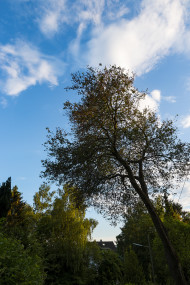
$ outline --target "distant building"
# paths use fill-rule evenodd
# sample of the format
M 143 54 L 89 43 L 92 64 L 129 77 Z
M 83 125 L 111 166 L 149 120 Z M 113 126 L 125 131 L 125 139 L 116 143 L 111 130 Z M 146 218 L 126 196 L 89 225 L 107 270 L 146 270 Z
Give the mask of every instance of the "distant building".
M 103 241 L 101 240 L 96 242 L 100 248 L 100 249 L 105 250 L 109 250 L 116 251 L 117 249 L 113 241 Z

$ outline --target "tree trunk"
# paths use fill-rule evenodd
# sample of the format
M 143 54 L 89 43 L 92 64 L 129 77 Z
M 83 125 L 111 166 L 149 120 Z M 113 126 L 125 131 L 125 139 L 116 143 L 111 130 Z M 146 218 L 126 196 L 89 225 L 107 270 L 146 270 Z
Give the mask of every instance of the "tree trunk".
M 147 195 L 142 192 L 141 190 L 140 194 L 138 190 L 138 193 L 140 197 L 144 203 L 151 217 L 155 227 L 159 236 L 162 241 L 165 251 L 166 258 L 169 266 L 170 271 L 175 281 L 176 285 L 187 285 L 183 271 L 177 255 L 168 237 L 168 235 L 167 231 L 162 222 L 157 214 L 155 209 Z
M 123 165 L 127 172 L 129 176 L 129 179 L 131 183 L 135 190 L 138 194 L 145 205 L 150 215 L 155 227 L 158 234 L 163 244 L 165 252 L 167 262 L 172 276 L 175 281 L 176 285 L 188 285 L 184 275 L 183 272 L 182 268 L 177 255 L 169 239 L 167 231 L 159 217 L 156 212 L 156 211 L 149 198 L 146 184 L 144 181 L 142 170 L 142 164 L 141 167 L 140 172 L 141 176 L 140 187 L 137 183 L 132 170 L 128 164 L 119 154 L 115 148 L 114 154 L 117 160 Z

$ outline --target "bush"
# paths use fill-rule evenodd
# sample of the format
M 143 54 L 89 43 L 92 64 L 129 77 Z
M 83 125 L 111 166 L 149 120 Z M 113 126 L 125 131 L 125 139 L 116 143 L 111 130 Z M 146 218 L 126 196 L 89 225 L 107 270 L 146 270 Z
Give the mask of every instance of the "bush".
M 43 272 L 41 260 L 38 256 L 31 256 L 18 241 L 10 238 L 7 238 L 0 234 L 0 284 L 5 285 L 10 284 L 8 285 L 21 284 L 32 285 L 36 284 L 40 285 L 43 284 L 44 278 L 45 277 Z

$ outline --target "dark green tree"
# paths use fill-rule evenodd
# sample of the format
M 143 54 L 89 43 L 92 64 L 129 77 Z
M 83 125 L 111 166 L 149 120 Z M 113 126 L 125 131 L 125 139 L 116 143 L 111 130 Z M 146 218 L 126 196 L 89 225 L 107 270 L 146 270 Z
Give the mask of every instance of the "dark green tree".
M 26 248 L 31 248 L 32 253 L 33 252 L 39 252 L 39 247 L 38 249 L 36 248 L 37 244 L 37 241 L 35 237 L 35 231 L 36 227 L 37 219 L 31 206 L 24 202 L 23 199 L 22 195 L 18 190 L 17 186 L 14 186 L 12 190 L 11 189 L 10 204 L 9 211 L 8 211 L 6 216 L 2 221 L 2 226 L 1 230 L 6 236 L 11 237 L 20 241 L 22 245 Z
M 149 253 L 149 245 L 151 246 L 154 269 L 154 274 L 157 284 L 173 284 L 173 281 L 170 276 L 164 253 L 164 249 L 161 241 L 155 231 L 149 215 L 145 207 L 141 201 L 132 206 L 134 207 L 129 207 L 125 215 L 125 223 L 121 230 L 121 234 L 117 236 L 117 247 L 120 254 L 123 258 L 125 252 L 131 245 L 136 254 L 145 274 L 147 282 L 154 277 L 150 278 L 152 274 L 151 261 Z M 166 229 L 173 244 L 178 254 L 186 278 L 189 283 L 189 267 L 190 269 L 189 261 L 189 248 L 190 242 L 188 237 L 190 236 L 188 219 L 187 221 L 188 212 L 184 212 L 180 204 L 169 200 L 164 197 L 158 196 L 154 202 L 155 208 Z M 150 243 L 148 241 L 148 235 Z
M 152 272 L 151 263 L 148 245 L 148 239 L 149 237 L 151 247 L 156 234 L 155 229 L 149 214 L 148 214 L 147 210 L 142 201 L 138 201 L 137 203 L 132 206 L 128 208 L 124 218 L 124 225 L 121 229 L 121 233 L 117 237 L 117 248 L 120 255 L 126 260 L 126 251 L 132 247 L 139 261 L 140 265 L 143 269 L 147 282 L 153 279 Z M 143 245 L 141 246 L 134 245 L 136 244 Z
M 132 248 L 127 249 L 124 256 L 124 279 L 125 283 L 130 283 L 138 285 L 138 284 L 141 285 L 146 284 L 145 279 L 144 273 L 142 267 L 139 263 L 137 255 L 136 255 L 134 250 L 132 250 Z
M 23 200 L 22 195 L 18 190 L 17 186 L 14 186 L 12 190 L 11 191 L 10 204 L 10 208 L 7 214 L 7 223 L 11 226 L 17 226 L 17 224 L 21 224 L 23 219 L 22 214 L 26 205 L 26 204 Z
M 96 280 L 95 278 L 96 282 L 95 284 L 100 285 L 110 285 L 121 284 L 121 282 L 123 278 L 123 266 L 121 261 L 118 255 L 114 252 L 110 250 L 102 250 L 101 253 L 101 257 L 98 264 L 97 263 L 98 273 Z
M 5 217 L 6 217 L 11 205 L 11 177 L 9 177 L 6 182 L 2 183 L 2 185 L 0 187 L 0 218 Z
M 109 206 L 121 215 L 129 201 L 133 202 L 134 195 L 139 195 L 149 213 L 164 247 L 166 257 L 172 276 L 177 284 L 187 284 L 178 258 L 169 238 L 166 230 L 156 211 L 150 198 L 153 193 L 163 193 L 173 188 L 176 183 L 182 181 L 187 174 L 190 155 L 190 145 L 182 142 L 178 139 L 176 128 L 171 120 L 161 121 L 155 112 L 146 108 L 141 108 L 146 94 L 140 92 L 133 86 L 134 78 L 119 67 L 111 66 L 110 68 L 98 69 L 88 68 L 86 73 L 75 73 L 72 78 L 74 84 L 70 89 L 78 92 L 80 96 L 80 102 L 76 103 L 65 102 L 65 108 L 68 112 L 72 127 L 69 135 L 59 128 L 54 136 L 50 133 L 46 145 L 49 157 L 43 161 L 44 170 L 43 175 L 51 180 L 74 184 L 88 201 L 103 208 Z M 102 205 L 103 198 L 110 203 Z
M 168 232 L 171 241 L 175 248 L 180 260 L 188 285 L 190 282 L 190 238 L 189 240 L 190 234 L 190 226 L 188 218 L 188 212 L 182 211 L 182 207 L 179 203 L 175 203 L 168 200 L 165 196 L 164 201 L 164 209 L 163 222 Z M 153 251 L 155 262 L 155 269 L 157 277 L 161 284 L 173 284 L 173 280 L 170 279 L 168 267 L 165 261 L 164 256 L 164 250 L 160 240 L 156 235 L 153 241 Z
M 43 271 L 42 260 L 36 255 L 31 255 L 28 251 L 24 249 L 23 245 L 18 241 L 14 239 L 5 237 L 0 232 L 0 284 L 5 285 L 27 284 L 30 285 L 40 284 L 44 284 L 45 275 Z

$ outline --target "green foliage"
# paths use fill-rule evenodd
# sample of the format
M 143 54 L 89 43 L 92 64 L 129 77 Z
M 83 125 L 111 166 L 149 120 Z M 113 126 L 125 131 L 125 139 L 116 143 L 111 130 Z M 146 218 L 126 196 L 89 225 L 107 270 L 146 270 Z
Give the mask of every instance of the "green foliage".
M 35 199 L 35 203 L 38 207 L 35 206 L 36 212 L 38 216 L 37 231 L 37 235 L 44 249 L 45 259 L 45 265 L 47 274 L 47 278 L 46 280 L 47 284 L 68 284 L 83 284 L 82 281 L 85 277 L 86 271 L 86 263 L 85 258 L 88 239 L 93 229 L 97 225 L 96 221 L 85 218 L 85 207 L 83 204 L 77 205 L 75 197 L 75 188 L 66 185 L 63 190 L 59 190 L 58 194 L 52 202 L 53 195 L 49 187 L 45 187 L 35 194 L 35 197 L 39 197 L 39 199 Z
M 164 248 L 160 239 L 154 230 L 152 222 L 145 207 L 143 205 L 140 201 L 128 210 L 125 217 L 126 221 L 121 233 L 117 238 L 118 249 L 121 255 L 124 256 L 125 249 L 133 245 L 133 249 L 138 257 L 139 262 L 143 268 L 147 282 L 150 282 L 151 278 L 151 266 L 149 253 L 147 236 L 149 235 L 150 239 L 150 243 L 152 250 L 156 283 L 165 285 L 166 284 L 171 285 L 175 284 L 171 278 L 165 256 Z M 190 262 L 190 239 L 189 241 L 190 232 L 188 216 L 188 212 L 183 212 L 181 205 L 175 203 L 165 198 L 158 196 L 154 203 L 155 207 L 167 230 L 170 238 L 177 252 L 184 271 L 185 276 L 188 281 L 190 280 L 189 274 Z M 135 246 L 133 243 L 144 245 L 145 246 Z M 129 264 L 133 269 L 133 261 Z
M 56 191 L 51 191 L 50 193 L 50 186 L 46 184 L 42 184 L 38 192 L 36 192 L 33 198 L 34 202 L 34 209 L 35 213 L 43 214 L 41 213 L 45 212 L 50 211 L 52 206 L 52 202 L 55 192 Z
M 130 250 L 126 250 L 124 257 L 124 281 L 126 282 L 130 282 L 136 284 L 142 285 L 145 284 L 145 278 L 142 267 L 139 263 L 138 258 L 134 251 L 130 248 L 128 249 Z
M 101 255 L 99 263 L 97 264 L 98 270 L 98 274 L 96 280 L 95 278 L 96 283 L 94 284 L 103 285 L 111 285 L 120 284 L 123 278 L 123 272 L 122 263 L 120 259 L 117 254 L 110 250 L 102 250 L 101 253 Z
M 24 209 L 27 203 L 23 202 L 21 193 L 19 192 L 17 187 L 15 185 L 11 191 L 10 208 L 7 214 L 7 224 L 11 227 L 15 227 L 21 224 L 22 224 L 23 220 L 22 214 L 23 214 Z
M 18 241 L 10 238 L 7 238 L 0 234 L 0 284 L 5 285 L 9 284 L 10 285 L 22 284 L 29 285 L 44 284 L 44 276 L 42 268 L 42 263 L 41 259 L 37 256 L 31 256 Z
M 169 236 L 177 252 L 179 257 L 187 280 L 190 282 L 190 238 L 189 240 L 190 234 L 190 226 L 189 224 L 171 217 L 167 217 L 167 218 L 164 222 L 169 234 Z M 167 265 L 165 261 L 164 251 L 160 240 L 157 236 L 154 240 L 153 247 L 153 252 L 155 260 L 155 269 L 157 273 L 159 281 L 160 280 L 162 280 L 163 284 L 168 280 L 168 284 L 173 284 L 172 281 L 169 276 L 169 273 Z
M 117 245 L 119 253 L 124 257 L 125 250 L 132 246 L 143 268 L 145 274 L 146 280 L 149 280 L 151 275 L 151 268 L 149 252 L 148 245 L 148 234 L 150 237 L 151 245 L 156 233 L 152 221 L 143 203 L 140 200 L 131 207 L 129 207 L 125 215 L 125 223 L 121 230 L 121 234 L 117 236 Z M 144 245 L 142 246 L 137 246 L 133 243 Z
M 163 192 L 173 187 L 175 178 L 179 181 L 186 175 L 187 170 L 186 166 L 189 161 L 189 153 L 190 145 L 183 143 L 177 139 L 177 133 L 176 128 L 171 120 L 161 122 L 157 115 L 152 111 L 148 109 L 142 109 L 142 102 L 146 94 L 138 91 L 134 86 L 134 77 L 126 73 L 121 67 L 111 66 L 108 68 L 100 69 L 88 68 L 85 73 L 77 73 L 72 75 L 73 85 L 67 90 L 76 90 L 80 96 L 80 101 L 76 103 L 66 102 L 64 107 L 68 112 L 69 118 L 72 126 L 71 133 L 66 133 L 63 129 L 58 128 L 55 135 L 49 131 L 48 136 L 48 140 L 45 144 L 48 152 L 48 158 L 43 161 L 44 170 L 43 175 L 51 180 L 69 183 L 77 186 L 84 195 L 86 197 L 90 198 L 97 194 L 101 194 L 108 199 L 112 200 L 115 195 L 115 203 L 111 203 L 113 207 L 121 203 L 125 203 L 133 197 L 134 191 L 139 194 L 140 189 L 144 192 L 149 194 L 153 192 Z
M 77 103 L 65 102 L 65 108 L 68 112 L 71 125 L 71 133 L 67 133 L 59 128 L 54 136 L 49 130 L 46 146 L 48 153 L 48 158 L 43 161 L 44 170 L 43 175 L 51 180 L 62 182 L 63 180 L 68 184 L 77 186 L 78 191 L 89 203 L 107 212 L 109 216 L 116 217 L 123 214 L 126 207 L 133 203 L 137 195 L 141 198 L 147 209 L 158 233 L 163 243 L 169 267 L 174 279 L 179 283 L 186 284 L 180 263 L 163 225 L 150 199 L 151 195 L 159 192 L 163 194 L 172 189 L 188 174 L 188 166 L 190 159 L 190 144 L 181 142 L 177 136 L 177 130 L 172 120 L 161 121 L 157 114 L 148 108 L 142 108 L 143 100 L 147 94 L 138 91 L 133 85 L 134 77 L 126 73 L 121 67 L 112 66 L 100 69 L 88 68 L 86 72 L 78 72 L 72 76 L 73 85 L 67 90 L 76 90 L 82 99 Z
M 7 181 L 0 186 L 0 218 L 5 217 L 6 217 L 8 212 L 10 208 L 11 202 L 10 204 L 11 194 L 11 178 L 8 178 Z
M 25 246 L 23 247 L 30 249 L 32 253 L 33 252 L 39 253 L 40 251 L 40 246 L 36 238 L 35 234 L 36 222 L 37 222 L 36 217 L 32 208 L 32 207 L 23 201 L 22 194 L 19 192 L 17 187 L 16 186 L 12 189 L 11 193 L 10 202 L 10 207 L 6 217 L 1 223 L 2 225 L 2 232 L 8 236 L 18 240 Z

